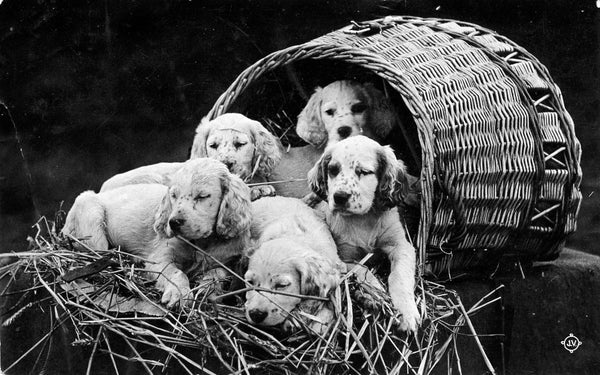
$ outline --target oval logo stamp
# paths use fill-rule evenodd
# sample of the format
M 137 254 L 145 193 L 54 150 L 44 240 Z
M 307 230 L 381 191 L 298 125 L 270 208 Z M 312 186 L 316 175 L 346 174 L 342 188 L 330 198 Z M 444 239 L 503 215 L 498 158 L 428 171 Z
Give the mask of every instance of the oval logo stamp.
M 571 353 L 575 352 L 582 344 L 582 343 L 577 337 L 572 334 L 574 333 L 570 333 L 561 343 L 565 349 L 566 350 L 567 350 Z

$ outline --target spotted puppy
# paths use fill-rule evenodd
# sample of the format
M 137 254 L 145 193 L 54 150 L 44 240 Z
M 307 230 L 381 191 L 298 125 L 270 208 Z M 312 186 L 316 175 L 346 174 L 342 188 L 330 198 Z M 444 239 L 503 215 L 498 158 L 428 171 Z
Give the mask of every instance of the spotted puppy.
M 320 160 L 309 173 L 308 177 L 311 188 L 319 196 L 328 202 L 325 209 L 325 216 L 338 248 L 341 259 L 348 263 L 359 261 L 368 253 L 383 252 L 390 260 L 391 268 L 388 280 L 388 289 L 393 305 L 401 315 L 400 329 L 415 332 L 421 319 L 414 297 L 416 256 L 414 247 L 408 242 L 396 207 L 401 200 L 406 183 L 403 163 L 395 158 L 392 149 L 364 136 L 356 136 L 341 141 L 327 148 Z

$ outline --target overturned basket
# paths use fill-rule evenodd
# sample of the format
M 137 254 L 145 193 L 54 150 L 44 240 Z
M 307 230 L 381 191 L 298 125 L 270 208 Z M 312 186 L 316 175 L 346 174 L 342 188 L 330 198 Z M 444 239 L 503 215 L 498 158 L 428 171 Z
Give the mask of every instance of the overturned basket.
M 246 69 L 217 101 L 209 115 L 214 117 L 228 111 L 238 111 L 260 118 L 280 118 L 282 113 L 296 115 L 314 86 L 345 78 L 379 80 L 397 105 L 406 107 L 415 126 L 402 130 L 403 145 L 421 144 L 412 161 L 420 171 L 422 190 L 419 230 L 416 236 L 424 270 L 436 273 L 479 266 L 494 267 L 503 256 L 512 256 L 521 261 L 548 260 L 557 257 L 567 235 L 574 231 L 581 197 L 579 186 L 581 178 L 579 143 L 575 136 L 572 119 L 565 110 L 560 90 L 537 59 L 510 40 L 478 26 L 455 21 L 398 16 L 347 26 L 306 43 L 273 53 Z M 259 98 L 275 97 L 266 103 Z

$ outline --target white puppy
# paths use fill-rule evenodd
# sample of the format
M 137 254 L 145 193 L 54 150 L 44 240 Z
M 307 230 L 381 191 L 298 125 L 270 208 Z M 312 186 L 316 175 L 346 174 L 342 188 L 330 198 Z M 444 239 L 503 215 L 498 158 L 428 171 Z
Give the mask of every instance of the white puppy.
M 334 313 L 328 303 L 299 297 L 300 295 L 325 297 L 337 287 L 340 281 L 340 273 L 344 267 L 338 256 L 335 243 L 325 222 L 317 216 L 315 212 L 298 199 L 279 197 L 266 197 L 252 203 L 253 219 L 251 230 L 255 249 L 250 255 L 248 269 L 245 275 L 246 283 L 264 290 L 251 290 L 246 293 L 246 315 L 249 322 L 265 326 L 273 326 L 284 324 L 284 328 L 289 328 L 291 312 L 298 308 L 311 311 L 307 311 L 317 318 L 309 322 L 309 327 L 318 333 L 326 331 L 334 317 Z
M 327 148 L 319 161 L 309 173 L 308 179 L 313 191 L 323 199 L 327 200 L 326 219 L 337 245 L 341 259 L 346 262 L 358 261 L 368 253 L 382 251 L 391 261 L 391 268 L 388 280 L 388 289 L 393 305 L 403 317 L 399 328 L 403 330 L 416 331 L 421 318 L 414 297 L 416 256 L 414 247 L 407 240 L 396 206 L 401 202 L 406 183 L 403 163 L 395 158 L 392 149 L 364 136 L 356 136 L 341 141 Z
M 322 88 L 317 88 L 298 117 L 296 131 L 299 136 L 310 144 L 319 148 L 326 144 L 330 145 L 354 135 L 362 134 L 378 141 L 383 141 L 399 121 L 398 117 L 390 101 L 383 92 L 377 89 L 370 83 L 363 84 L 352 80 L 342 80 L 333 82 Z
M 145 268 L 151 278 L 157 281 L 157 288 L 163 292 L 161 301 L 171 307 L 189 294 L 190 286 L 186 272 L 199 266 L 211 268 L 210 262 L 200 260 L 193 249 L 175 235 L 191 240 L 204 250 L 223 262 L 231 256 L 242 254 L 249 242 L 250 212 L 250 197 L 249 189 L 240 178 L 230 173 L 222 163 L 212 159 L 203 158 L 188 161 L 171 177 L 170 186 L 158 184 L 144 184 L 128 185 L 99 193 L 87 191 L 78 196 L 68 214 L 62 232 L 79 239 L 85 245 L 93 249 L 105 250 L 116 246 L 125 251 L 142 257 L 145 261 Z
M 238 113 L 226 113 L 210 121 L 203 119 L 197 128 L 190 155 L 191 159 L 208 157 L 220 161 L 226 165 L 230 171 L 249 183 L 266 181 L 281 157 L 281 151 L 278 139 L 258 122 Z M 169 179 L 183 164 L 178 162 L 171 163 L 159 163 L 141 167 L 116 175 L 105 181 L 100 190 L 102 192 L 121 186 L 142 183 L 155 183 L 168 184 Z M 274 194 L 274 188 L 269 185 L 263 185 L 252 188 L 252 199 Z

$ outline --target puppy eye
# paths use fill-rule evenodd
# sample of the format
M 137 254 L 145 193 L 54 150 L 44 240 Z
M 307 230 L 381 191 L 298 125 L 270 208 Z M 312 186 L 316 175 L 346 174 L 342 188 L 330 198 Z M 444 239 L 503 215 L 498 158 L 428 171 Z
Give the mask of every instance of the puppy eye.
M 336 164 L 329 164 L 328 167 L 328 172 L 330 176 L 334 177 L 338 175 L 339 173 L 339 166 Z
M 255 282 L 254 279 L 246 279 L 245 282 L 250 285 L 253 286 L 255 286 Z
M 234 144 L 235 148 L 239 148 L 247 144 L 247 142 L 235 142 Z
M 177 194 L 176 196 L 175 192 L 171 192 L 170 195 L 171 198 L 173 199 L 177 199 Z
M 333 116 L 335 113 L 335 109 L 328 109 L 324 112 L 329 116 Z
M 286 288 L 291 284 L 283 282 L 282 282 L 278 282 L 274 285 L 274 289 L 277 290 L 282 290 Z
M 213 143 L 209 144 L 209 147 L 215 149 L 219 148 L 218 147 L 218 144 L 216 143 Z
M 199 194 L 194 198 L 196 201 L 208 198 L 210 197 L 210 194 L 200 193 L 202 194 Z
M 358 103 L 351 106 L 351 111 L 354 113 L 360 113 L 364 112 L 367 108 L 367 105 L 366 105 L 362 103 Z
M 356 174 L 360 177 L 367 175 L 374 174 L 374 172 L 372 171 L 362 169 L 358 169 L 357 171 L 356 169 Z

